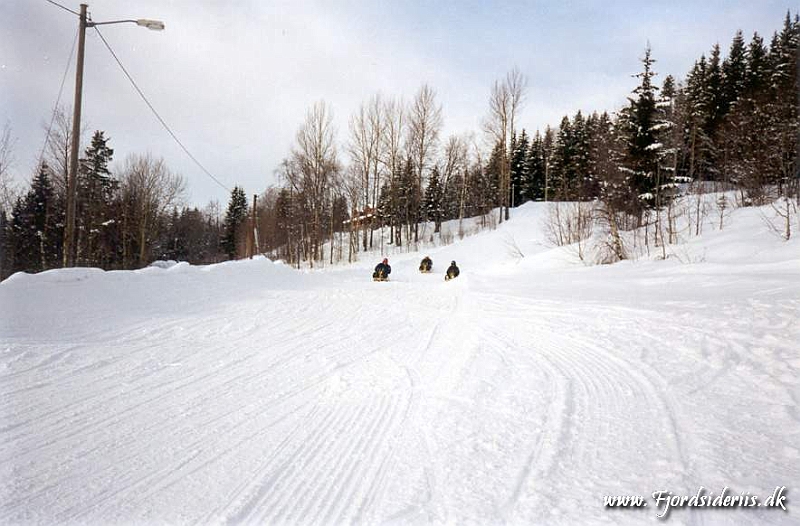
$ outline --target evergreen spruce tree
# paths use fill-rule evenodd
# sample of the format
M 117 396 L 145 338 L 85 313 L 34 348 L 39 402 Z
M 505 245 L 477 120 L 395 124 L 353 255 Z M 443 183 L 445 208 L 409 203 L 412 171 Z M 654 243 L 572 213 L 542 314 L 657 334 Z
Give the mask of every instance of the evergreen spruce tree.
M 573 169 L 574 165 L 572 161 L 573 155 L 573 137 L 572 124 L 568 116 L 564 116 L 560 124 L 553 146 L 550 165 L 549 176 L 549 185 L 552 190 L 550 197 L 551 200 L 568 200 L 571 198 L 574 179 Z
M 387 226 L 391 226 L 393 217 L 393 207 L 391 191 L 391 182 L 388 178 L 383 181 L 380 189 L 376 212 L 382 225 Z
M 661 93 L 663 98 L 673 100 L 676 96 L 677 92 L 677 88 L 674 77 L 671 75 L 667 75 L 665 78 L 661 88 Z
M 770 183 L 777 185 L 777 196 L 793 196 L 797 191 L 797 159 L 798 129 L 800 125 L 800 115 L 798 111 L 798 49 L 800 45 L 800 21 L 791 19 L 791 13 L 787 11 L 783 27 L 773 40 L 768 57 L 770 68 L 770 95 L 765 106 L 766 112 L 769 116 L 771 136 L 773 144 L 766 169 Z
M 398 225 L 402 225 L 406 227 L 406 239 L 409 240 L 417 220 L 420 215 L 422 204 L 419 199 L 422 194 L 421 189 L 419 189 L 419 180 L 416 175 L 412 159 L 407 159 L 403 165 L 397 185 L 398 213 Z
M 708 61 L 705 78 L 703 107 L 704 111 L 704 135 L 706 139 L 705 158 L 705 175 L 710 180 L 720 180 L 718 144 L 720 140 L 720 131 L 726 111 L 721 55 L 720 46 L 715 43 Z
M 7 243 L 9 247 L 9 253 L 13 255 L 13 265 L 9 272 L 9 274 L 19 271 L 27 271 L 34 272 L 36 267 L 35 239 L 30 234 L 31 230 L 30 225 L 31 218 L 29 213 L 26 209 L 25 202 L 22 197 L 17 197 L 16 201 L 12 209 L 11 217 L 9 222 Z
M 188 247 L 182 227 L 179 213 L 177 207 L 174 207 L 171 215 L 161 233 L 160 239 L 156 242 L 154 252 L 162 259 L 180 261 L 186 261 L 188 258 Z
M 490 156 L 484 171 L 485 181 L 482 181 L 480 185 L 483 204 L 492 207 L 501 205 L 502 199 L 500 195 L 501 179 L 503 172 L 503 164 L 505 156 L 503 152 L 503 144 L 499 141 L 493 149 Z M 479 212 L 482 214 L 486 212 Z
M 498 173 L 496 164 L 491 171 L 488 165 L 482 168 L 480 165 L 471 166 L 469 177 L 470 183 L 470 191 L 466 208 L 466 216 L 474 216 L 478 215 L 485 216 L 490 213 L 497 204 L 498 194 Z M 496 152 L 493 158 L 496 163 L 500 158 L 500 152 Z
M 545 174 L 545 151 L 544 140 L 538 129 L 531 143 L 527 158 L 527 165 L 523 182 L 523 196 L 524 200 L 529 200 L 540 201 L 544 199 Z
M 581 198 L 587 200 L 595 199 L 599 197 L 600 193 L 600 188 L 599 169 L 597 165 L 597 160 L 593 154 L 594 149 L 599 137 L 603 134 L 610 133 L 608 122 L 608 116 L 605 112 L 601 117 L 597 112 L 593 112 L 586 120 L 585 131 L 585 137 L 582 154 L 584 158 L 585 169 L 582 180 Z
M 571 126 L 572 130 L 572 155 L 569 163 L 570 167 L 569 171 L 571 179 L 570 184 L 570 199 L 586 200 L 590 198 L 589 164 L 588 145 L 588 122 L 583 116 L 582 112 L 579 110 L 573 118 Z
M 677 197 L 679 188 L 678 182 L 690 182 L 684 177 L 679 176 L 678 171 L 680 152 L 683 145 L 683 135 L 682 131 L 683 121 L 682 116 L 677 107 L 678 93 L 672 76 L 668 75 L 663 83 L 660 97 L 657 103 L 656 122 L 654 126 L 659 147 L 655 148 L 658 158 L 658 170 L 656 176 L 656 195 L 655 208 L 660 210 L 667 206 Z M 661 220 L 659 215 L 656 220 Z
M 711 105 L 708 84 L 708 66 L 704 55 L 698 60 L 687 77 L 687 85 L 686 89 L 689 120 L 688 124 L 686 141 L 689 152 L 688 176 L 695 180 L 706 180 L 713 175 L 714 146 L 712 138 L 708 133 L 711 118 L 709 109 Z
M 5 210 L 0 210 L 0 281 L 1 281 L 10 275 L 13 271 L 14 266 L 12 249 L 11 245 L 10 222 Z
M 514 206 L 518 206 L 525 201 L 525 183 L 529 178 L 527 171 L 529 167 L 527 158 L 529 153 L 530 141 L 524 128 L 519 137 L 514 140 L 510 159 L 511 197 L 511 202 Z
M 114 194 L 118 188 L 118 183 L 110 176 L 109 165 L 113 158 L 114 150 L 108 146 L 108 140 L 102 131 L 95 131 L 90 146 L 86 149 L 84 158 L 80 160 L 80 170 L 78 176 L 76 217 L 78 236 L 78 261 L 91 266 L 108 264 L 114 248 L 108 245 L 109 236 L 107 231 L 112 218 Z
M 747 83 L 747 56 L 746 47 L 743 35 L 741 31 L 737 31 L 730 48 L 728 55 L 722 64 L 723 78 L 722 100 L 723 108 L 723 113 L 727 114 L 731 108 L 745 92 Z
M 210 247 L 206 244 L 207 228 L 206 217 L 196 208 L 185 208 L 179 212 L 177 208 L 173 208 L 167 227 L 162 235 L 163 239 L 159 242 L 163 258 L 179 261 L 187 261 L 194 264 L 213 262 L 213 252 L 209 251 Z
M 443 189 L 441 183 L 441 177 L 437 166 L 435 166 L 431 172 L 428 185 L 425 192 L 424 200 L 425 216 L 428 221 L 433 221 L 435 225 L 434 233 L 439 233 L 444 213 L 443 200 Z
M 767 74 L 769 67 L 767 56 L 767 51 L 762 38 L 755 32 L 747 50 L 746 76 L 745 83 L 745 92 L 752 100 L 763 88 L 768 76 Z
M 231 259 L 237 258 L 237 252 L 240 236 L 241 226 L 246 222 L 248 210 L 247 200 L 243 189 L 236 185 L 232 191 L 224 222 L 224 236 L 222 240 L 222 247 L 225 254 Z
M 30 189 L 24 198 L 18 200 L 12 214 L 12 239 L 16 270 L 36 272 L 58 267 L 61 260 L 61 249 L 63 234 L 63 227 L 60 221 L 62 211 L 57 200 L 47 165 L 43 163 L 39 172 L 32 182 Z
M 380 191 L 377 209 L 382 224 L 389 227 L 390 235 L 389 243 L 399 245 L 402 239 L 400 229 L 400 197 L 399 193 L 400 183 L 402 176 L 402 163 L 389 177 L 385 178 Z
M 597 185 L 597 194 L 604 202 L 607 208 L 615 212 L 629 210 L 632 199 L 632 192 L 626 182 L 626 176 L 618 169 L 621 164 L 620 158 L 624 156 L 624 148 L 619 145 L 620 137 L 609 115 L 605 112 L 597 118 L 595 130 L 590 139 L 590 156 L 592 173 Z
M 460 199 L 459 190 L 461 182 L 461 177 L 463 177 L 463 170 L 451 175 L 445 182 L 443 192 L 443 220 L 449 220 L 459 218 L 459 213 Z
M 712 48 L 711 55 L 708 62 L 708 67 L 706 77 L 706 102 L 708 118 L 707 127 L 707 132 L 710 137 L 714 138 L 725 112 L 724 97 L 723 91 L 724 86 L 720 46 L 716 43 Z
M 651 69 L 654 62 L 649 46 L 642 61 L 645 70 L 635 76 L 641 79 L 639 86 L 633 90 L 633 96 L 629 98 L 629 105 L 621 112 L 618 126 L 625 149 L 620 170 L 626 174 L 627 183 L 637 200 L 631 203 L 629 212 L 641 214 L 642 211 L 656 206 L 658 187 L 657 179 L 659 168 L 659 151 L 661 147 L 658 137 L 659 112 L 656 99 L 657 88 L 651 80 L 657 74 Z

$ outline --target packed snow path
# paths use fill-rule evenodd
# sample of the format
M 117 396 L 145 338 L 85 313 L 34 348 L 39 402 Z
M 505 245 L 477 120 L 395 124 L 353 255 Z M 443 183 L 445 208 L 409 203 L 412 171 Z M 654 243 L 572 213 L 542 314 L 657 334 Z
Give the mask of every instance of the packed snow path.
M 0 523 L 342 524 L 347 523 L 556 524 L 659 523 L 650 494 L 659 489 L 692 496 L 701 485 L 717 494 L 726 485 L 735 496 L 747 491 L 764 499 L 777 485 L 800 491 L 800 274 L 797 244 L 782 248 L 783 260 L 745 264 L 647 262 L 588 268 L 538 258 L 482 264 L 507 232 L 522 237 L 531 225 L 512 224 L 433 252 L 434 274 L 416 274 L 417 255 L 394 261 L 391 283 L 371 283 L 367 264 L 343 270 L 301 273 L 261 260 L 197 268 L 105 273 L 83 269 L 14 278 L 0 286 Z M 790 498 L 788 513 L 775 509 L 672 510 L 670 524 L 797 524 L 799 512 Z M 604 495 L 643 495 L 651 502 L 642 510 L 603 508 Z M 462 277 L 444 284 L 441 274 L 453 253 L 460 258 Z

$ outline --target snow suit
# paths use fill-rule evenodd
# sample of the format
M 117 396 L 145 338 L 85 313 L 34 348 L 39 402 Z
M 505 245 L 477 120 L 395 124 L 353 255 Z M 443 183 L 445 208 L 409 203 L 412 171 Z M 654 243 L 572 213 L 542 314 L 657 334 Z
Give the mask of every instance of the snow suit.
M 388 279 L 388 277 L 391 272 L 391 268 L 389 264 L 381 262 L 377 265 L 373 274 L 373 279 L 383 280 Z
M 450 266 L 447 270 L 445 278 L 445 280 L 449 280 L 458 277 L 460 273 L 459 269 L 456 265 L 455 261 L 452 261 Z
M 425 256 L 427 257 L 423 258 L 420 264 L 419 269 L 420 272 L 430 272 L 432 268 L 432 261 L 429 257 Z

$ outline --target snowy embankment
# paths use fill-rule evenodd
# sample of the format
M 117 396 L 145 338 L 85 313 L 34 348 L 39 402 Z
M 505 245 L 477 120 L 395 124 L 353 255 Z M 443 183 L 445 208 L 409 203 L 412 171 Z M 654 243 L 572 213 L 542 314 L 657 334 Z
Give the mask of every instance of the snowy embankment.
M 182 265 L 131 272 L 105 272 L 81 269 L 15 276 L 0 285 L 0 523 L 183 523 L 324 524 L 356 523 L 549 524 L 660 523 L 651 493 L 659 489 L 692 496 L 701 487 L 767 497 L 777 485 L 789 487 L 788 509 L 673 509 L 669 524 L 797 524 L 800 513 L 792 496 L 800 487 L 800 244 L 771 238 L 754 209 L 735 210 L 722 232 L 710 231 L 683 246 L 688 258 L 588 267 L 577 264 L 567 249 L 548 249 L 543 234 L 544 205 L 532 203 L 516 210 L 510 223 L 432 251 L 434 274 L 417 274 L 419 253 L 393 257 L 391 283 L 370 282 L 371 262 L 317 272 L 298 272 L 264 259 L 201 267 Z M 641 510 L 603 508 L 605 495 L 643 495 L 650 502 Z M 443 269 L 454 258 L 462 269 L 461 278 L 444 284 Z

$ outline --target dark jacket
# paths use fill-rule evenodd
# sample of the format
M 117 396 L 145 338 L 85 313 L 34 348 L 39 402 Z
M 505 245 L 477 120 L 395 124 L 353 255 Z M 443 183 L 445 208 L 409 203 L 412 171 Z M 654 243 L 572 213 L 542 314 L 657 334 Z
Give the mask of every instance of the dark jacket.
M 450 265 L 447 270 L 447 273 L 446 273 L 448 277 L 453 278 L 458 277 L 460 272 L 458 267 L 454 265 Z
M 419 269 L 421 270 L 428 271 L 432 270 L 432 261 L 430 258 L 426 257 L 422 259 Z
M 383 276 L 388 276 L 391 272 L 391 267 L 389 264 L 385 264 L 381 262 L 375 267 L 375 271 L 376 275 Z

